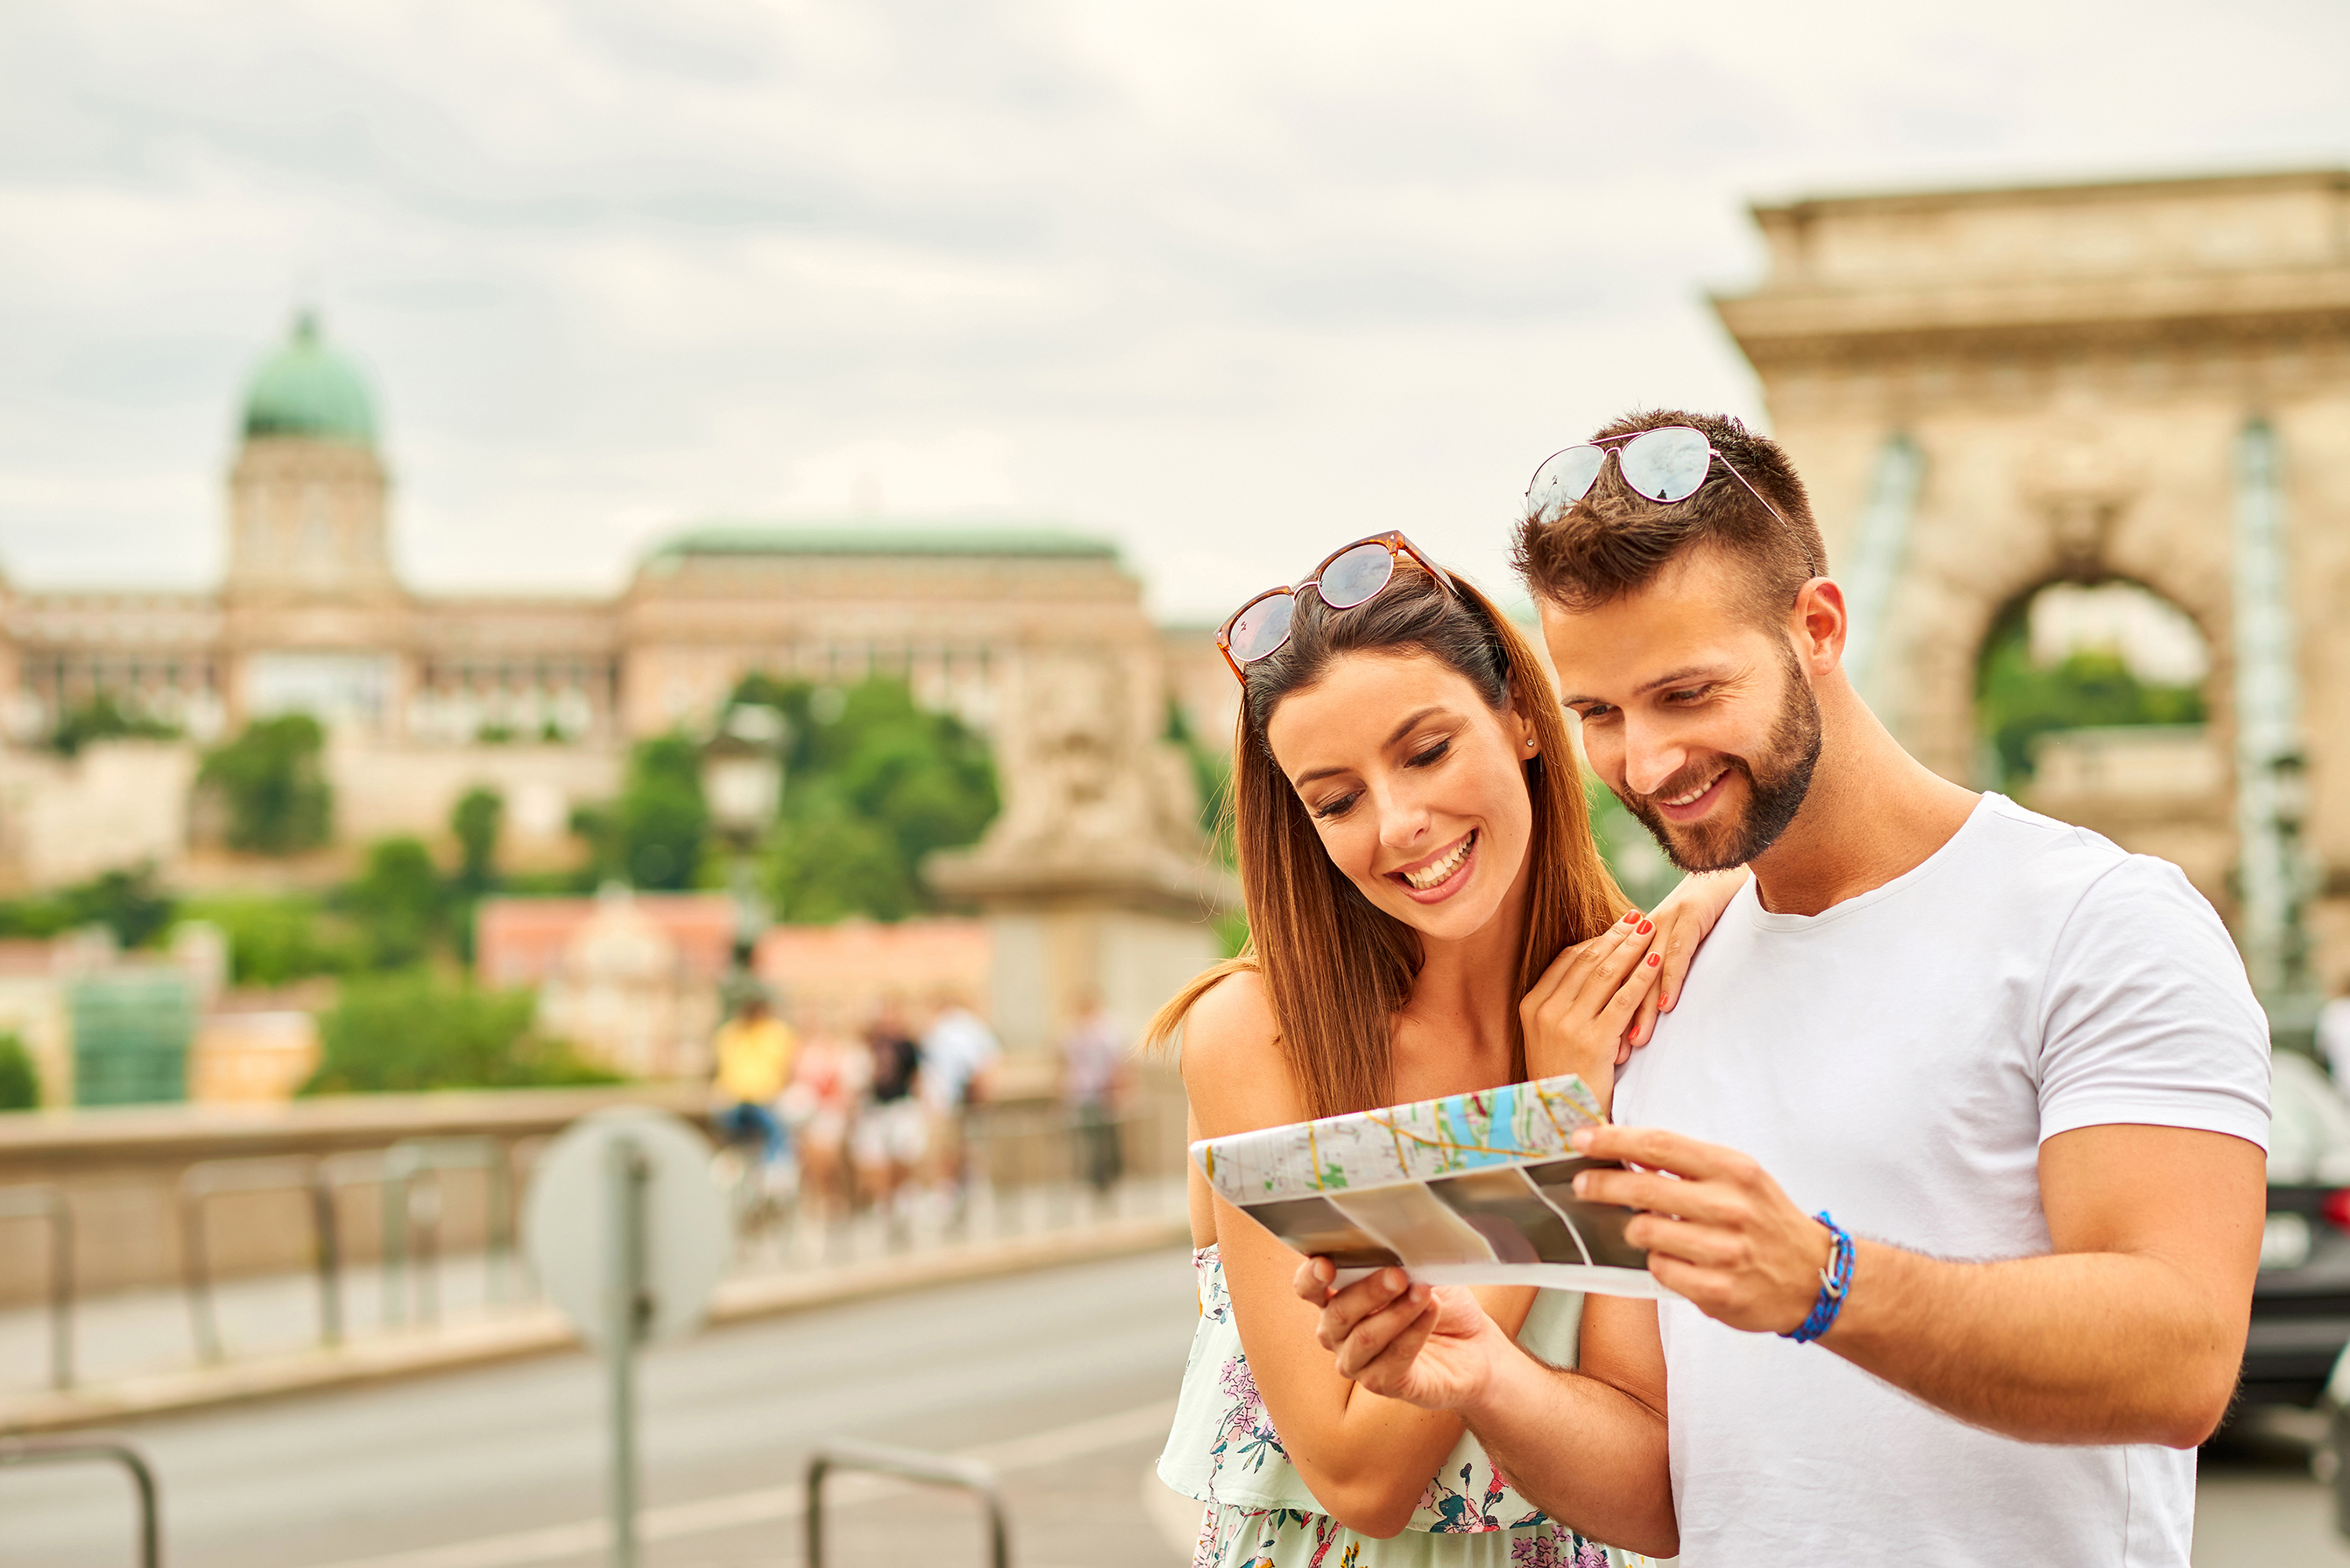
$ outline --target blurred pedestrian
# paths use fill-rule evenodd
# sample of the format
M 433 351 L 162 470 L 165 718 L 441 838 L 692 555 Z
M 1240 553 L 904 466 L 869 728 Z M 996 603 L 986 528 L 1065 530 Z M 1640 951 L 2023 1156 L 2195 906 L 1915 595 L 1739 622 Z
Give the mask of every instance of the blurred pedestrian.
M 754 990 L 743 997 L 734 1013 L 717 1031 L 712 1043 L 717 1105 L 712 1117 L 722 1138 L 730 1143 L 758 1142 L 764 1184 L 772 1189 L 783 1184 L 788 1176 L 789 1137 L 778 1105 L 788 1079 L 798 1040 L 788 1025 L 774 1015 L 767 995 Z
M 825 1210 L 837 1216 L 847 1213 L 848 1197 L 846 1157 L 850 1127 L 871 1069 L 869 1056 L 860 1042 L 844 1036 L 836 1012 L 829 1008 L 818 1015 L 796 1056 L 792 1081 L 783 1096 L 786 1117 L 797 1130 L 803 1186 Z
M 1123 1176 L 1122 1147 L 1118 1111 L 1127 1085 L 1129 1042 L 1109 1015 L 1097 991 L 1088 988 L 1079 995 L 1077 1013 L 1060 1043 L 1060 1095 L 1070 1121 L 1079 1178 L 1104 1198 Z
M 948 1194 L 952 1215 L 959 1219 L 968 1199 L 973 1107 L 989 1098 L 994 1069 L 1002 1055 L 1001 1046 L 990 1027 L 971 1007 L 967 992 L 951 986 L 938 992 L 938 1004 L 920 1044 L 925 1096 L 941 1123 L 937 1163 L 940 1183 Z
M 871 1068 L 850 1137 L 860 1192 L 871 1199 L 894 1226 L 903 1221 L 902 1195 L 922 1161 L 929 1145 L 929 1116 L 920 1091 L 923 1077 L 921 1054 L 905 1022 L 902 1003 L 895 996 L 885 999 L 864 1036 Z

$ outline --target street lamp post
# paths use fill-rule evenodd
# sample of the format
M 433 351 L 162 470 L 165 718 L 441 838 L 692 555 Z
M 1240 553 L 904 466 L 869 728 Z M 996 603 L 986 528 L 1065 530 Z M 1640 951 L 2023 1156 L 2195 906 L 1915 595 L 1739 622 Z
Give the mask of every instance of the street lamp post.
M 736 928 L 728 981 L 730 1000 L 738 998 L 748 982 L 753 949 L 773 916 L 756 886 L 755 856 L 761 838 L 777 815 L 784 784 L 782 748 L 786 734 L 784 716 L 771 706 L 740 705 L 729 709 L 702 754 L 702 782 L 712 824 L 728 852 L 730 888 L 735 906 Z
M 2296 632 L 2291 607 L 2292 566 L 2280 441 L 2265 418 L 2248 421 L 2236 442 L 2232 549 L 2237 819 L 2239 834 L 2240 942 L 2255 991 L 2268 1014 L 2275 1044 L 2313 1052 L 2319 999 L 2309 968 L 2306 910 L 2310 877 L 2303 834 L 2306 800 Z

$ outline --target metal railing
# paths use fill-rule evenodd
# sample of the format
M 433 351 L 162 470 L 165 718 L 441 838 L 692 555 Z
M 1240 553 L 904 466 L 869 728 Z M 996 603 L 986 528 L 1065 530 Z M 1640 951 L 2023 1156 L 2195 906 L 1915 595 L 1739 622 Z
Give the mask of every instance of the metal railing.
M 984 1463 L 855 1440 L 836 1439 L 818 1447 L 810 1456 L 806 1468 L 804 1515 L 806 1568 L 823 1568 L 826 1560 L 822 1488 L 826 1477 L 835 1469 L 876 1473 L 973 1492 L 984 1505 L 991 1568 L 1010 1568 L 1008 1517 L 995 1471 Z
M 142 1568 L 161 1568 L 159 1493 L 153 1472 L 144 1457 L 125 1440 L 101 1434 L 49 1438 L 0 1438 L 0 1466 L 88 1462 L 111 1462 L 120 1465 L 131 1478 L 139 1510 L 139 1562 Z
M 1057 1195 L 1056 1211 L 1045 1215 L 1047 1225 L 1072 1221 L 1081 1189 L 1091 1189 L 1098 1199 L 1115 1202 L 1114 1193 L 1128 1179 L 1162 1162 L 1162 1152 L 1149 1146 L 1162 1139 L 1167 1117 L 1149 1107 L 1089 1114 L 1063 1105 L 978 1105 L 963 1114 L 960 1121 L 969 1147 L 966 1162 L 970 1179 L 998 1191 L 1043 1187 Z M 1111 1179 L 1096 1182 L 1093 1160 L 1110 1160 Z M 1024 1227 L 1021 1210 L 1015 1206 L 1007 1211 L 1014 1231 Z
M 344 1327 L 340 1285 L 340 1247 L 333 1190 L 322 1161 L 307 1156 L 205 1161 L 189 1167 L 181 1176 L 179 1189 L 182 1236 L 182 1262 L 193 1336 L 200 1359 L 211 1363 L 224 1359 L 224 1352 L 213 1295 L 209 1247 L 204 1219 L 204 1200 L 219 1194 L 298 1191 L 307 1194 L 319 1314 L 319 1343 L 329 1346 L 341 1341 Z
M 62 1391 L 73 1384 L 74 1237 L 71 1210 L 62 1190 L 46 1183 L 0 1188 L 0 1220 L 32 1219 L 46 1220 L 49 1241 L 48 1291 L 50 1306 L 49 1350 L 52 1386 Z
M 387 1326 L 408 1322 L 410 1260 L 413 1251 L 417 1322 L 429 1324 L 439 1322 L 439 1233 L 442 1197 L 439 1179 L 442 1172 L 480 1169 L 485 1177 L 486 1292 L 491 1303 L 504 1301 L 511 1293 L 515 1255 L 515 1204 L 512 1150 L 503 1141 L 490 1137 L 410 1138 L 392 1145 L 381 1158 L 382 1241 L 381 1245 L 382 1320 Z

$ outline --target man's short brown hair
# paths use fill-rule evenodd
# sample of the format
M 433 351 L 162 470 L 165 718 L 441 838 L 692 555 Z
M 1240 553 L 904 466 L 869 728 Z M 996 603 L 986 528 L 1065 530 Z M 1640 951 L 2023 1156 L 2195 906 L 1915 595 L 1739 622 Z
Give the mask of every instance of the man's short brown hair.
M 1786 612 L 1805 581 L 1826 573 L 1826 554 L 1804 490 L 1782 448 L 1730 417 L 1663 410 L 1632 413 L 1612 421 L 1591 438 L 1595 442 L 1672 425 L 1700 430 L 1736 475 L 1715 462 L 1695 494 L 1670 505 L 1646 499 L 1622 483 L 1619 460 L 1607 462 L 1588 494 L 1554 522 L 1531 514 L 1520 524 L 1513 562 L 1535 597 L 1571 610 L 1591 609 L 1645 587 L 1672 561 L 1700 548 L 1719 549 L 1739 566 L 1750 587 L 1752 611 L 1770 624 Z M 1742 475 L 1780 514 L 1759 503 L 1736 476 Z

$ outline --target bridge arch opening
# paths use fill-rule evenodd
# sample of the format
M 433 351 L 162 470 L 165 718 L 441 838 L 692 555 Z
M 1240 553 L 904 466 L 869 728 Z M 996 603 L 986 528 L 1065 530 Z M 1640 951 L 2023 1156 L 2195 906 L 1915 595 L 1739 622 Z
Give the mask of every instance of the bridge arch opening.
M 2233 847 L 2227 753 L 2210 720 L 2217 707 L 2211 643 L 2190 614 L 2173 600 L 2139 582 L 2115 578 L 2091 583 L 2045 581 L 2015 597 L 1994 618 L 1979 653 L 1976 671 L 1974 782 L 2046 815 L 2097 831 L 2126 848 L 2173 859 L 2216 904 L 2224 899 Z

